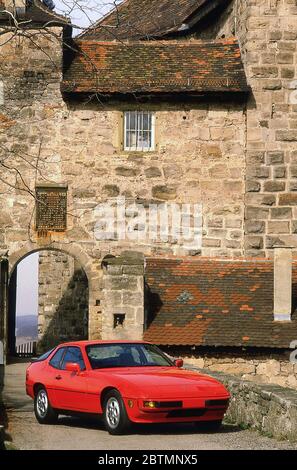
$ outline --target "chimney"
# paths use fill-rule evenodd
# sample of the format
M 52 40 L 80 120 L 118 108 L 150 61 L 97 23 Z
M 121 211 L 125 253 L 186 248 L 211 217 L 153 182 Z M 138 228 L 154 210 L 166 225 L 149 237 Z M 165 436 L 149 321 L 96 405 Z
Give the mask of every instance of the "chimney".
M 291 321 L 292 305 L 292 252 L 291 248 L 276 248 L 274 251 L 274 321 Z

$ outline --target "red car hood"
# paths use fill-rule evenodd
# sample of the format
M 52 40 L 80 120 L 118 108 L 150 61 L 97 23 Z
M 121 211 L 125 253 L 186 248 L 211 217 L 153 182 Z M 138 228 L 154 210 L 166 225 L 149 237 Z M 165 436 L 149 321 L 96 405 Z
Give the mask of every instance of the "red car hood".
M 151 367 L 145 368 L 125 368 L 109 369 L 104 371 L 110 378 L 120 383 L 129 385 L 131 387 L 135 388 L 135 392 L 144 397 L 157 398 L 168 398 L 172 397 L 177 398 L 210 397 L 229 397 L 229 394 L 225 387 L 218 381 L 208 376 L 182 369 L 167 367 Z M 102 374 L 103 371 L 93 371 L 93 373 Z

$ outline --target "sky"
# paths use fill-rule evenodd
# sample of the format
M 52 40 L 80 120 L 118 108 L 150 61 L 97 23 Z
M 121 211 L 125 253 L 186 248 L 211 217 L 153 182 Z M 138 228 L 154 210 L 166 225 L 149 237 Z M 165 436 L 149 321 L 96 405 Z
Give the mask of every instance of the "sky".
M 28 315 L 37 315 L 38 307 L 38 252 L 26 257 L 26 258 L 20 262 L 17 268 L 17 289 L 16 310 L 16 314 L 21 316 Z
M 17 274 L 17 299 L 16 312 L 17 316 L 32 315 L 37 315 L 38 311 L 38 253 L 32 254 L 19 263 Z M 55 11 L 60 14 L 66 14 L 71 17 L 73 24 L 85 28 L 97 20 L 121 2 L 121 0 L 60 0 L 53 0 L 56 6 Z M 76 33 L 82 32 L 77 27 Z
M 74 26 L 78 25 L 80 27 L 84 29 L 96 21 L 122 2 L 122 0 L 57 0 L 53 0 L 56 6 L 55 11 L 60 14 L 65 14 L 71 17 Z M 75 28 L 75 33 L 81 32 L 81 30 Z

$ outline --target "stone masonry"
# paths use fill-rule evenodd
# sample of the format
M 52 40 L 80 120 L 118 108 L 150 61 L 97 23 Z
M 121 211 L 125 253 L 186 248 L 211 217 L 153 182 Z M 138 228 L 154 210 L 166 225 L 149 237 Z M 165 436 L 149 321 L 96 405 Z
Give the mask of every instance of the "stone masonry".
M 74 257 L 85 271 L 89 285 L 89 337 L 95 339 L 110 333 L 114 313 L 124 313 L 137 305 L 122 304 L 124 296 L 112 307 L 107 305 L 104 291 L 109 289 L 102 275 L 115 276 L 110 271 L 102 271 L 101 264 L 107 255 L 117 256 L 126 250 L 137 250 L 147 256 L 190 255 L 231 259 L 245 257 L 272 257 L 274 247 L 289 246 L 297 254 L 297 158 L 296 141 L 297 105 L 294 101 L 296 73 L 297 6 L 295 0 L 234 0 L 212 27 L 201 27 L 196 37 L 215 39 L 219 37 L 236 35 L 239 39 L 251 92 L 248 101 L 231 96 L 224 98 L 198 96 L 190 100 L 150 101 L 138 104 L 134 99 L 110 100 L 103 104 L 101 100 L 66 99 L 61 93 L 63 50 L 62 27 L 53 27 L 35 36 L 34 43 L 25 35 L 15 38 L 2 34 L 0 83 L 4 96 L 0 103 L 0 158 L 5 158 L 6 170 L 0 183 L 0 250 L 8 250 L 11 270 L 20 259 L 33 251 L 52 248 Z M 127 201 L 155 202 L 203 203 L 203 226 L 202 249 L 192 253 L 175 243 L 152 243 L 135 240 L 97 240 L 95 234 L 97 204 L 119 196 L 126 197 Z M 65 232 L 40 234 L 35 229 L 35 187 L 46 183 L 68 185 L 67 228 Z M 156 113 L 156 152 L 136 153 L 123 151 L 123 111 L 144 108 Z M 139 284 L 134 295 L 141 292 Z
M 144 259 L 142 253 L 132 252 L 125 252 L 119 257 L 106 257 L 103 262 L 104 276 L 103 299 L 103 321 L 102 334 L 104 338 L 115 339 L 122 339 L 141 340 L 143 336 L 144 322 Z
M 254 384 L 225 373 L 205 371 L 199 368 L 198 371 L 207 374 L 224 383 L 230 392 L 231 396 L 230 404 L 224 421 L 239 425 L 245 428 L 251 428 L 260 432 L 267 436 L 274 437 L 280 440 L 288 440 L 292 442 L 296 442 L 297 430 L 297 392 L 280 387 L 276 385 L 267 384 Z M 189 366 L 190 369 L 198 370 L 196 367 Z
M 57 251 L 50 251 L 46 250 L 39 253 L 39 301 L 38 324 L 38 342 L 37 347 L 39 351 L 48 350 L 57 343 L 75 339 L 79 340 L 88 338 L 88 281 L 86 275 L 78 262 L 68 255 Z
M 297 390 L 297 365 L 289 362 L 289 352 L 281 354 L 271 353 L 254 354 L 254 357 L 251 353 L 245 354 L 245 351 L 235 353 L 231 351 L 230 353 L 222 352 L 214 354 L 213 352 L 203 353 L 197 358 L 198 354 L 186 355 L 182 354 L 186 363 L 211 371 L 215 371 L 234 375 L 246 380 L 258 383 L 267 383 Z

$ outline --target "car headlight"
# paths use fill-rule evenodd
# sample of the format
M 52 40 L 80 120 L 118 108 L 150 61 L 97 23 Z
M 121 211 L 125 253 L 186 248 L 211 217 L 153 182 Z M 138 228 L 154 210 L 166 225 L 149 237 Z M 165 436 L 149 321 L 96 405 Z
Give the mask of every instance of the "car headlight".
M 150 409 L 156 408 L 158 407 L 158 403 L 154 401 L 144 401 L 143 405 L 144 405 L 145 408 L 152 408 Z

